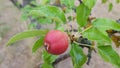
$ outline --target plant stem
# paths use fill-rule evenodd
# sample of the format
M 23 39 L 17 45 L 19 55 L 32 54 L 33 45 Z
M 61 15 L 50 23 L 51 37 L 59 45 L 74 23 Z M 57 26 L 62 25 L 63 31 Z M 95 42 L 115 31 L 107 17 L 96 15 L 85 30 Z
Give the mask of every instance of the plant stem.
M 82 46 L 86 47 L 90 47 L 91 45 L 84 44 L 80 43 L 74 41 L 74 43 L 79 45 Z
M 82 0 L 79 0 L 80 3 L 83 3 Z
M 86 31 L 92 28 L 93 26 L 92 25 L 90 26 L 81 32 L 79 33 L 81 34 Z
M 68 54 L 64 54 L 66 55 L 62 55 L 57 58 L 52 64 L 55 68 L 55 65 L 62 61 L 63 60 L 67 59 L 67 58 L 71 56 Z

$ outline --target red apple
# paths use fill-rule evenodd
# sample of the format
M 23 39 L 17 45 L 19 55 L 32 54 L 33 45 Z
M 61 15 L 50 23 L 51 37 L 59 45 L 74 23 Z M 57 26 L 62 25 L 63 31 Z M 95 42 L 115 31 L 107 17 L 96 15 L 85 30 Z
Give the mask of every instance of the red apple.
M 56 55 L 58 55 L 64 53 L 67 49 L 69 44 L 68 39 L 68 35 L 66 33 L 59 30 L 52 30 L 48 32 L 45 37 L 44 40 L 45 49 L 50 53 Z

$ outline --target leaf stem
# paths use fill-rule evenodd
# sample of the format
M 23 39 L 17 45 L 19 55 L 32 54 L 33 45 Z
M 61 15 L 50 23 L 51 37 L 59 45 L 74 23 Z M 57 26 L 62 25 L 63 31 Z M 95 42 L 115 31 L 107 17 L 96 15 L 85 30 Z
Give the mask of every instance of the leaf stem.
M 80 31 L 81 34 L 86 31 L 92 28 L 93 26 L 92 25 L 90 26 L 81 32 Z

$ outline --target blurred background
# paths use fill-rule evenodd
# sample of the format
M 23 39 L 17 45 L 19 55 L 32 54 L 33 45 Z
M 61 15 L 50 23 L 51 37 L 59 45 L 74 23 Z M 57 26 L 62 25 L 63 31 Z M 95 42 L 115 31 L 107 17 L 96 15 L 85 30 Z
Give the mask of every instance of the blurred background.
M 0 68 L 40 68 L 36 66 L 42 62 L 41 56 L 41 52 L 40 48 L 36 53 L 33 54 L 32 51 L 32 46 L 33 44 L 36 40 L 36 38 L 31 38 L 20 41 L 19 41 L 11 46 L 7 47 L 6 46 L 7 41 L 14 35 L 20 32 L 24 31 L 28 29 L 28 26 L 27 26 L 30 21 L 23 21 L 21 18 L 21 14 L 22 14 L 21 10 L 16 7 L 11 1 L 12 0 L 0 0 Z M 108 3 L 104 4 L 101 4 L 101 0 L 97 0 L 97 3 L 93 9 L 91 16 L 98 17 L 104 17 L 111 18 L 115 20 L 118 20 L 120 17 L 120 4 L 118 4 L 114 1 L 116 0 L 110 0 L 113 4 L 113 8 L 111 12 L 108 12 Z M 83 67 L 84 68 L 112 68 L 114 67 L 110 64 L 105 62 L 101 59 L 97 53 L 93 53 L 91 61 L 89 66 L 85 64 Z M 67 59 L 61 62 L 56 65 L 56 68 L 73 68 L 70 58 Z M 120 49 L 116 48 L 115 48 L 118 53 L 120 54 Z M 20 3 L 22 3 L 22 0 L 19 0 Z M 39 3 L 39 0 L 38 1 Z

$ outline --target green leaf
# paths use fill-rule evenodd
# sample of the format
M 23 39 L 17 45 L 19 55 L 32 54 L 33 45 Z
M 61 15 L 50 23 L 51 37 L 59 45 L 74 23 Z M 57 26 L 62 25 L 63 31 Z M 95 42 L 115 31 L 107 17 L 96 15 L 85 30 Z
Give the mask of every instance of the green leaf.
M 74 6 L 74 0 L 60 0 L 61 4 L 65 5 L 69 8 L 73 8 Z
M 60 8 L 53 6 L 40 6 L 35 8 L 29 12 L 29 15 L 33 15 L 32 16 L 37 19 L 38 18 L 51 18 L 49 19 L 54 20 L 56 17 L 58 21 L 59 20 L 61 21 L 59 22 L 66 23 L 66 19 L 64 13 Z M 58 20 L 58 18 L 59 18 L 59 19 Z M 56 20 L 55 19 L 55 21 L 56 21 Z
M 82 34 L 84 37 L 89 39 L 90 40 L 94 40 L 98 42 L 106 42 L 111 43 L 111 41 L 109 37 L 105 35 L 96 28 L 92 26 L 92 27 L 84 31 Z
M 47 30 L 31 30 L 27 31 L 24 32 L 20 33 L 19 33 L 15 35 L 8 41 L 7 45 L 11 44 L 17 41 L 27 38 L 35 36 L 43 36 L 49 31 Z
M 64 33 L 65 30 L 63 26 L 64 25 L 58 24 L 56 22 L 56 26 L 55 29 L 58 30 L 63 31 Z
M 41 67 L 42 68 L 53 68 L 53 66 L 52 65 L 47 63 L 43 63 Z
M 29 29 L 34 29 L 36 27 L 37 23 L 32 23 L 28 24 L 28 29 L 31 30 Z
M 109 11 L 108 9 L 109 13 L 112 9 L 113 7 L 113 4 L 111 3 L 109 3 Z
M 50 0 L 41 0 L 40 4 L 42 5 L 46 5 L 46 4 L 50 3 Z
M 32 10 L 34 8 L 29 5 L 28 5 L 23 8 L 22 9 L 22 13 L 21 18 L 23 21 L 28 19 L 29 15 L 28 17 L 28 12 Z
M 41 17 L 37 18 L 37 20 L 38 22 L 43 24 L 46 23 L 52 24 L 54 22 L 50 19 L 52 18 L 48 18 Z
M 87 20 L 91 12 L 91 10 L 83 4 L 81 4 L 76 8 L 77 18 L 77 23 L 81 26 L 85 26 L 87 24 Z
M 93 8 L 96 3 L 97 0 L 83 0 L 83 2 L 89 9 Z
M 102 0 L 102 3 L 105 3 L 109 0 Z
M 32 52 L 36 52 L 38 48 L 39 49 L 44 43 L 44 36 L 41 36 L 43 37 L 39 37 L 41 38 L 37 40 L 33 46 L 32 51 Z
M 43 51 L 42 57 L 45 63 L 49 63 L 50 64 L 54 62 L 56 60 L 57 56 L 55 55 L 50 54 L 46 51 Z
M 74 67 L 75 68 L 79 68 L 86 62 L 87 58 L 84 54 L 82 48 L 78 45 L 74 43 L 70 46 L 73 46 L 71 47 L 70 56 L 71 56 Z
M 120 3 L 120 0 L 116 0 L 116 3 Z
M 107 30 L 112 30 L 110 29 L 120 31 L 120 24 L 117 23 L 117 22 L 110 19 L 104 18 L 99 18 L 95 20 L 92 22 L 92 27 L 88 29 L 88 28 L 82 33 L 84 37 L 88 38 L 90 40 L 94 40 L 98 42 L 102 42 L 105 43 L 105 42 L 110 44 L 111 42 L 111 40 L 108 35 L 106 31 Z
M 107 36 L 108 36 L 106 32 L 106 30 L 112 30 L 110 29 L 120 31 L 120 24 L 113 20 L 105 18 L 99 18 L 95 20 L 95 22 L 94 20 L 92 24 L 93 26 L 93 27 L 97 28 L 100 32 Z
M 114 65 L 118 67 L 119 68 L 120 66 L 120 56 L 117 54 L 119 53 L 117 53 L 113 50 L 112 46 L 108 45 L 106 46 L 98 46 L 98 51 L 100 55 L 105 61 L 109 62 Z

